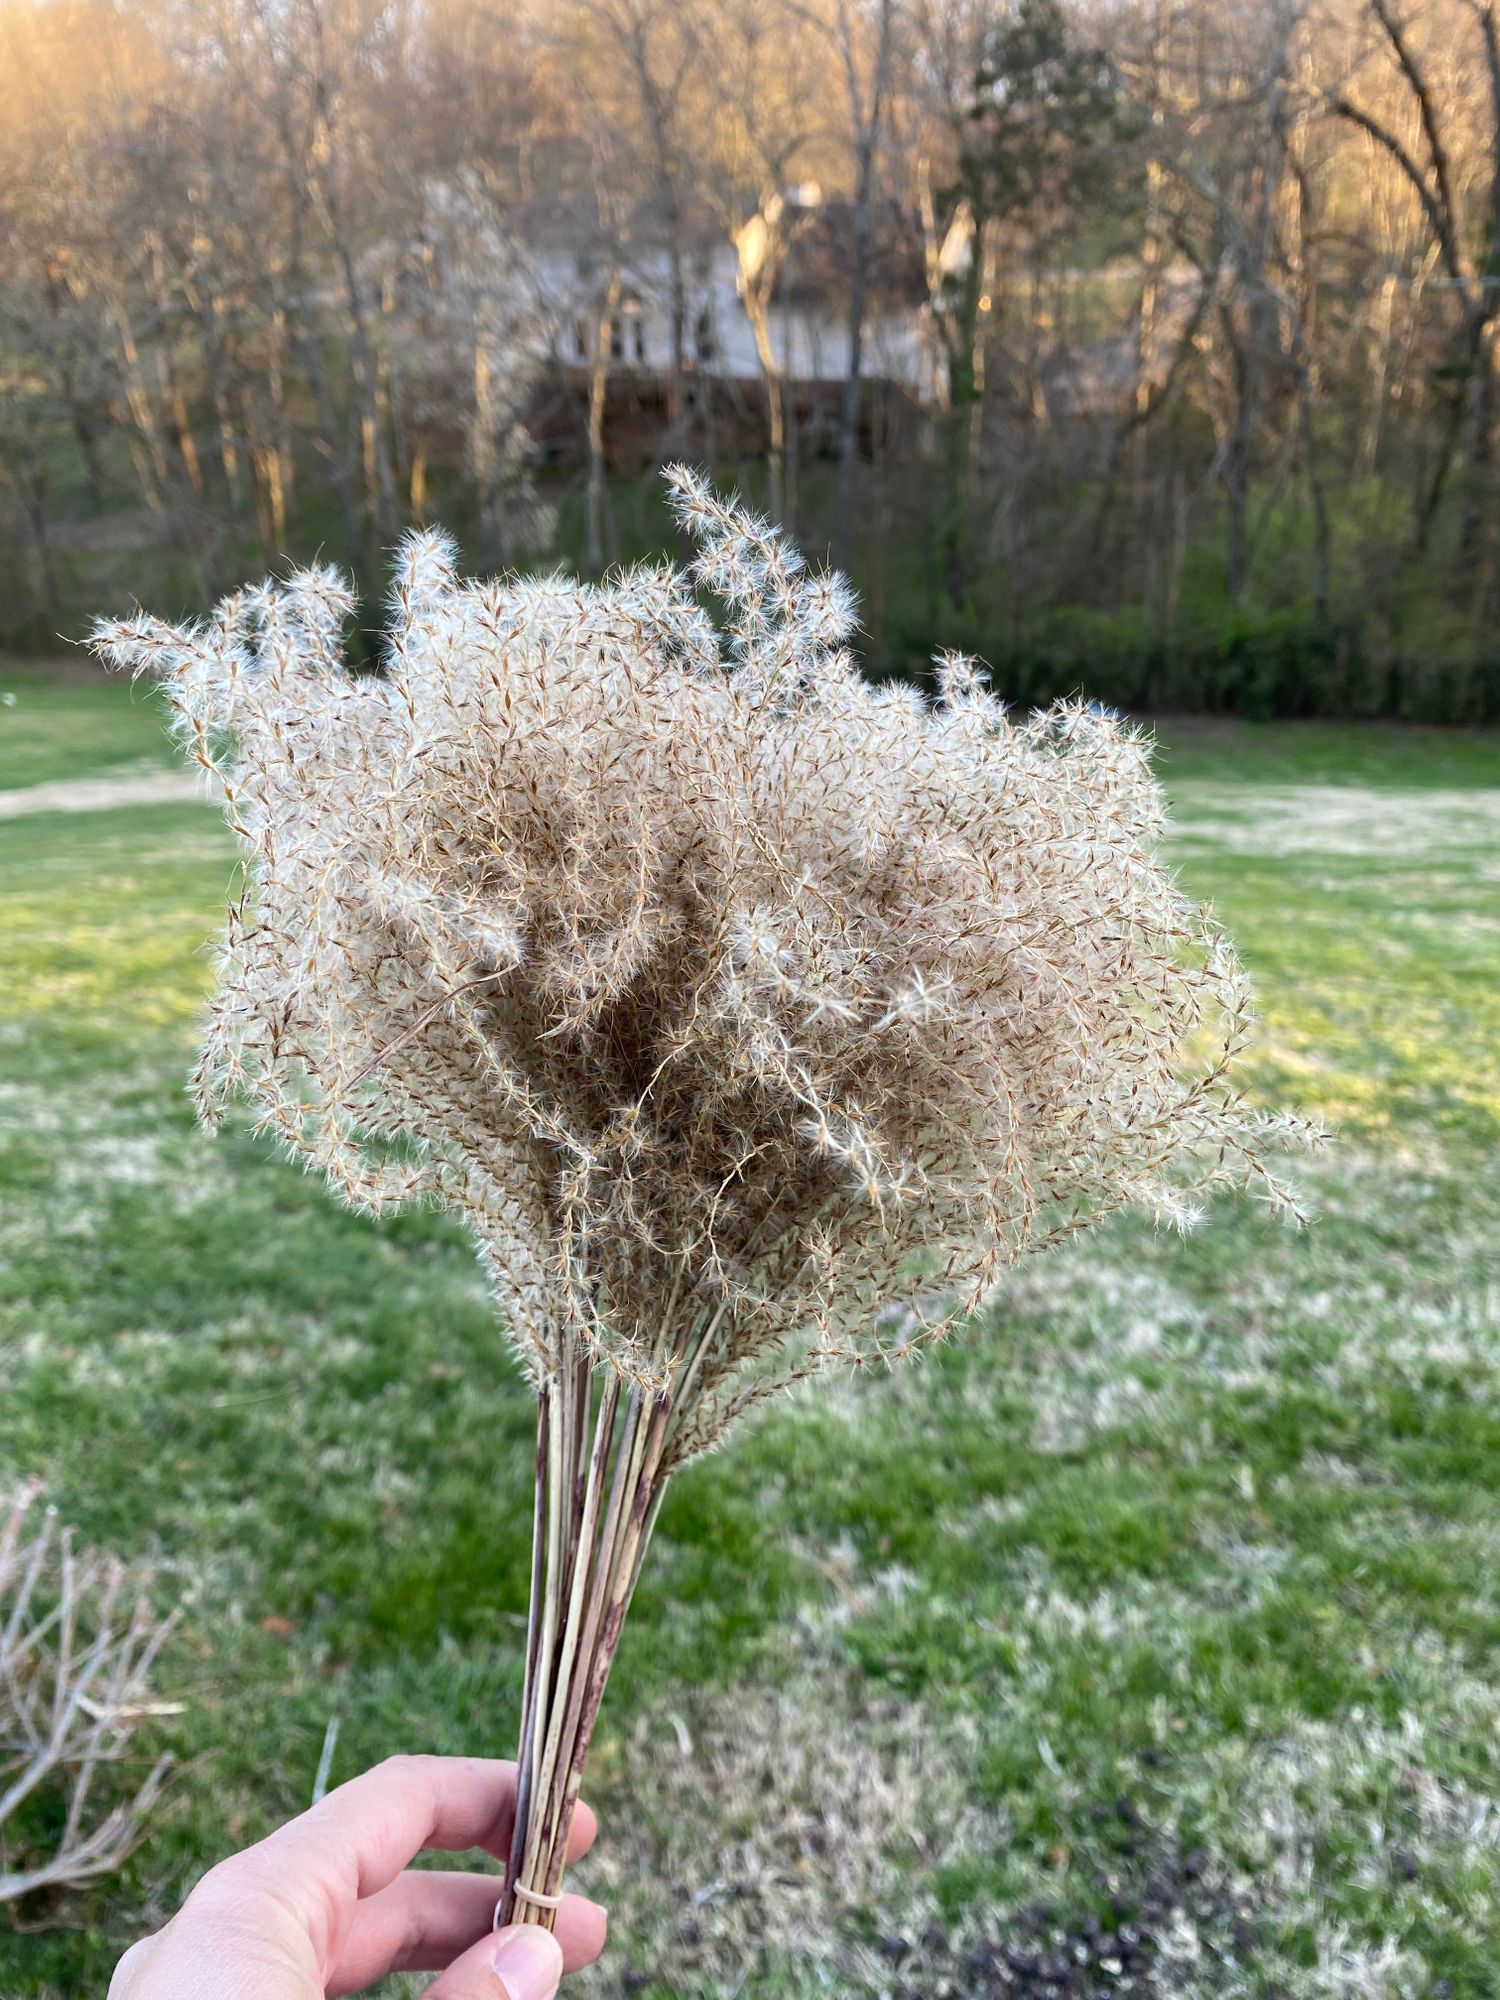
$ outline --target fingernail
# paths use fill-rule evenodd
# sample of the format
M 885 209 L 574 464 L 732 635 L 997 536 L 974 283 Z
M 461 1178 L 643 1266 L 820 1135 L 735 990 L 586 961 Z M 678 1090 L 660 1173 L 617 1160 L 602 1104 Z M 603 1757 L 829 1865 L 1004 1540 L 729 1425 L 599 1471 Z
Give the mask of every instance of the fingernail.
M 509 2000 L 550 2000 L 557 1991 L 563 1971 L 563 1956 L 556 1937 L 538 1926 L 526 1924 L 508 1927 L 495 1934 L 491 1948 L 491 1966 L 503 1983 Z

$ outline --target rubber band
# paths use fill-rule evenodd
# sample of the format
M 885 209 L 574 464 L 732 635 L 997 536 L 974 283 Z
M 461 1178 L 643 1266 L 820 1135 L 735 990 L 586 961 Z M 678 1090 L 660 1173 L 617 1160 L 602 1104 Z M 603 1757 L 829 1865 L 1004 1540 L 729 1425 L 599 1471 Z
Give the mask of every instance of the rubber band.
M 562 1895 L 548 1895 L 529 1888 L 518 1882 L 512 1885 L 510 1893 L 514 1900 L 527 1903 L 539 1909 L 555 1911 L 561 1908 L 564 1899 Z M 491 1929 L 499 1929 L 501 1925 L 501 1911 L 504 1900 L 503 1896 L 496 1904 Z

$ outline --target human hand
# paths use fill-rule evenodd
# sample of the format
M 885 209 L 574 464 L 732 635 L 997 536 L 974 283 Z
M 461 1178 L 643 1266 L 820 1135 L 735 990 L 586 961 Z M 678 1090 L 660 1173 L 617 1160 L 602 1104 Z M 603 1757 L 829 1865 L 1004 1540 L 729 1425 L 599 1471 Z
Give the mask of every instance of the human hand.
M 490 1931 L 500 1884 L 494 1873 L 429 1872 L 405 1866 L 420 1850 L 481 1848 L 500 1858 L 508 1850 L 514 1806 L 516 1768 L 509 1762 L 454 1757 L 397 1756 L 339 1788 L 264 1841 L 212 1867 L 163 1930 L 130 1948 L 116 1969 L 107 2000 L 315 2000 L 357 1993 L 392 1970 L 441 1970 L 425 2000 L 551 2000 L 562 1974 L 595 1959 L 605 1940 L 606 1912 L 586 1898 L 566 1894 L 556 1915 L 555 1935 L 531 1924 Z M 570 1860 L 587 1851 L 597 1830 L 593 1812 L 580 1804 L 574 1821 Z

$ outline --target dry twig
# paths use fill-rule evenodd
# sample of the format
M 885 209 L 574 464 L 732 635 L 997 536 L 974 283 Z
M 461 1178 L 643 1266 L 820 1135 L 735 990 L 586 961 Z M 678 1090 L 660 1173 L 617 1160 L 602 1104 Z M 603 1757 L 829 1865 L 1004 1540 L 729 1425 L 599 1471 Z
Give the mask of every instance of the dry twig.
M 171 1760 L 160 1756 L 124 1794 L 105 1784 L 106 1770 L 127 1760 L 144 1721 L 175 1711 L 178 1705 L 151 1698 L 150 1671 L 177 1618 L 159 1616 L 120 1562 L 78 1554 L 71 1530 L 59 1526 L 54 1509 L 39 1506 L 39 1489 L 31 1484 L 18 1496 L 0 1532 L 0 1904 L 40 1889 L 81 1886 L 116 1869 L 135 1844 L 161 1791 Z M 61 1827 L 50 1831 L 41 1855 L 15 1833 L 23 1807 L 43 1792 L 58 1792 L 63 1802 Z

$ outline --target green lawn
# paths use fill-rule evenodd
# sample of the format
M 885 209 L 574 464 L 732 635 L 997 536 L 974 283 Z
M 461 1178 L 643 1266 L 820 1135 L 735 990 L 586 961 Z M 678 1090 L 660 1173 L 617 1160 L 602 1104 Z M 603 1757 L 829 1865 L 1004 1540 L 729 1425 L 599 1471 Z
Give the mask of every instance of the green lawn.
M 146 770 L 169 768 L 181 761 L 163 735 L 161 699 L 149 685 L 123 679 L 76 678 L 87 670 L 68 663 L 66 679 L 42 666 L 26 671 L 0 666 L 0 788 L 15 788 L 58 780 L 130 775 Z
M 1317 1220 L 1300 1235 L 1229 1203 L 1185 1243 L 1128 1220 L 1019 1275 L 991 1324 L 909 1372 L 789 1401 L 677 1484 L 602 1719 L 592 1786 L 606 1829 L 582 1880 L 617 1911 L 597 1993 L 1002 1995 L 1001 1952 L 1093 1967 L 1068 1993 L 1113 1994 L 1134 1965 L 1184 1995 L 1493 1995 L 1500 1948 L 1500 1165 L 1500 741 L 1390 729 L 1166 726 L 1162 754 L 1183 877 L 1225 915 L 1259 980 L 1264 1026 L 1249 1085 L 1337 1124 L 1341 1141 L 1306 1172 Z M 158 1565 L 161 1593 L 186 1598 L 184 1634 L 157 1679 L 185 1708 L 155 1731 L 183 1760 L 169 1808 L 121 1881 L 0 1929 L 0 1991 L 13 2000 L 103 1992 L 113 1957 L 215 1857 L 306 1802 L 329 1717 L 341 1718 L 336 1778 L 398 1747 L 508 1751 L 514 1729 L 529 1537 L 530 1411 L 460 1234 L 426 1216 L 373 1226 L 242 1134 L 199 1135 L 181 1088 L 234 849 L 211 809 L 186 803 L 0 819 L 0 1475 L 36 1470 L 91 1539 Z M 163 761 L 145 693 L 18 676 L 0 686 L 0 787 Z

